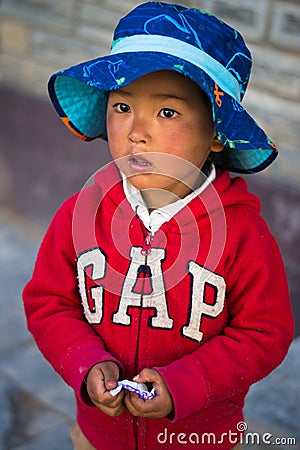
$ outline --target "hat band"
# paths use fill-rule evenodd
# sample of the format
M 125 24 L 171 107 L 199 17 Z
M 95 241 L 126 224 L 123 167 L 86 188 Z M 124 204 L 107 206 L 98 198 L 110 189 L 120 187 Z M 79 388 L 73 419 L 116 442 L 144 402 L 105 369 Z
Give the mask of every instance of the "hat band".
M 111 55 L 134 52 L 160 52 L 180 58 L 200 68 L 216 82 L 220 88 L 239 102 L 240 100 L 240 89 L 239 84 L 235 77 L 219 62 L 202 50 L 192 45 L 177 39 L 171 37 L 160 35 L 135 35 L 123 38 L 116 42 L 111 51 Z

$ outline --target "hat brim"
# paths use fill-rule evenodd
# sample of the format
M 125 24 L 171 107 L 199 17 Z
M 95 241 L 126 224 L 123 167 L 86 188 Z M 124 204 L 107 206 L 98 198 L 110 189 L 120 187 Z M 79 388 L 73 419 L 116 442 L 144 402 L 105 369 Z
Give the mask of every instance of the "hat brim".
M 66 125 L 79 137 L 84 140 L 92 140 L 99 137 L 106 140 L 106 112 L 108 95 L 109 91 L 116 90 L 133 82 L 139 78 L 152 72 L 164 70 L 173 70 L 190 78 L 202 88 L 211 101 L 213 118 L 218 139 L 224 144 L 227 162 L 227 168 L 232 171 L 242 173 L 253 173 L 261 171 L 273 162 L 277 155 L 278 151 L 270 139 L 238 101 L 219 88 L 211 77 L 202 70 L 191 63 L 177 57 L 158 52 L 135 52 L 110 55 L 82 63 L 52 75 L 49 81 L 48 88 L 50 97 L 55 108 Z

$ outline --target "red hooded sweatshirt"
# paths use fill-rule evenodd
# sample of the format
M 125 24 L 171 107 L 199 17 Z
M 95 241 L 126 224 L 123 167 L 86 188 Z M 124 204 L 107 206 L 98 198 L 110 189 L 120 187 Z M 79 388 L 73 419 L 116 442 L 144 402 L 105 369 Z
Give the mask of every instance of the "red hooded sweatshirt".
M 293 321 L 284 266 L 277 244 L 260 214 L 259 199 L 247 191 L 246 182 L 241 178 L 230 179 L 228 172 L 219 174 L 214 182 L 159 229 L 151 239 L 140 219 L 135 215 L 126 198 L 118 170 L 113 163 L 97 174 L 93 184 L 67 200 L 56 213 L 41 246 L 32 278 L 25 288 L 23 296 L 28 325 L 41 351 L 53 367 L 74 390 L 77 402 L 77 419 L 83 432 L 94 447 L 100 450 L 143 450 L 195 448 L 228 450 L 241 441 L 244 399 L 250 386 L 271 372 L 283 359 L 293 338 Z M 157 369 L 168 386 L 175 406 L 172 418 L 146 419 L 133 417 L 126 409 L 119 417 L 109 417 L 93 406 L 84 389 L 84 378 L 94 364 L 108 360 L 116 362 L 121 370 L 120 379 L 130 379 L 145 367 Z

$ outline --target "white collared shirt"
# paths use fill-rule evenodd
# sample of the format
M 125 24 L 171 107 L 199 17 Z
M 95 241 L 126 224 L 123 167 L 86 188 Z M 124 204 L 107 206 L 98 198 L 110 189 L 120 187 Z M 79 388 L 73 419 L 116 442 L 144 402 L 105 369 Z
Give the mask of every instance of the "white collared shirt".
M 123 173 L 121 173 L 123 180 L 123 188 L 127 199 L 136 215 L 140 218 L 148 231 L 153 235 L 154 235 L 163 224 L 168 221 L 174 216 L 185 206 L 191 201 L 202 193 L 216 178 L 216 171 L 214 165 L 212 165 L 209 175 L 205 181 L 194 191 L 193 191 L 185 197 L 163 207 L 158 208 L 149 212 L 149 211 L 140 191 L 133 186 Z

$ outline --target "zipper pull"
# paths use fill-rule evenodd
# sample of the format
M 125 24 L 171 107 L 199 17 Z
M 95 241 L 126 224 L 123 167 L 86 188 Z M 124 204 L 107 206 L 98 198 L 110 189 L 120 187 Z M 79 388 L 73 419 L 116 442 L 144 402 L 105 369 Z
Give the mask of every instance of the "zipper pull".
M 150 254 L 151 252 L 151 245 L 153 238 L 153 237 L 150 232 L 147 232 L 147 235 L 145 237 L 144 244 L 142 248 L 141 253 L 144 256 L 146 256 Z

